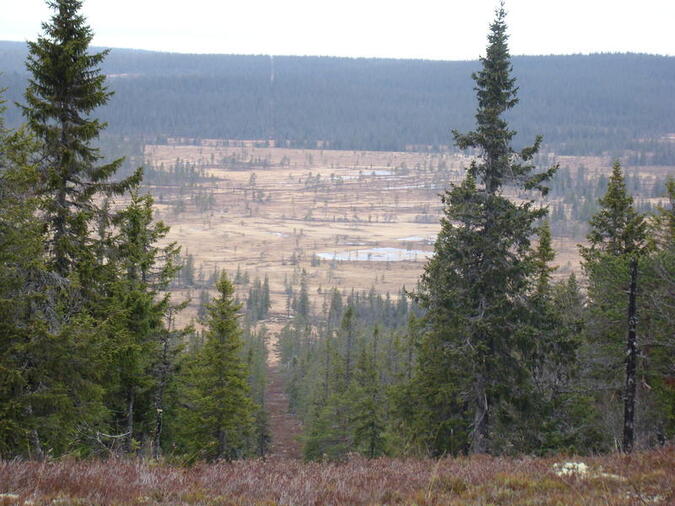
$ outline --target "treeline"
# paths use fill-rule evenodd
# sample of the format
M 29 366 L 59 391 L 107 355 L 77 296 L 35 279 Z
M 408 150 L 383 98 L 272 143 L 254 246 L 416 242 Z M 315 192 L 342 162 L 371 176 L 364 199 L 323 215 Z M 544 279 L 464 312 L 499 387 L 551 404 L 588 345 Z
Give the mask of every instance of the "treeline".
M 104 125 L 88 113 L 109 100 L 104 77 L 97 69 L 106 54 L 87 51 L 92 35 L 80 13 L 80 0 L 59 0 L 49 4 L 55 12 L 38 41 L 31 43 L 27 61 L 30 77 L 21 108 L 27 126 L 11 131 L 0 120 L 0 458 L 105 455 L 120 453 L 158 457 L 163 454 L 184 462 L 263 455 L 269 441 L 263 396 L 266 358 L 266 330 L 239 325 L 241 306 L 235 299 L 233 286 L 225 274 L 213 273 L 216 294 L 204 307 L 201 330 L 175 327 L 176 314 L 186 305 L 173 303 L 168 289 L 178 275 L 195 277 L 182 263 L 178 244 L 158 245 L 169 232 L 164 224 L 153 220 L 153 197 L 139 193 L 143 173 L 140 169 L 125 178 L 115 175 L 122 164 L 121 158 L 105 164 L 95 143 Z M 177 165 L 174 169 L 192 175 L 192 168 Z
M 189 55 L 115 49 L 101 65 L 117 95 L 101 110 L 101 117 L 110 123 L 109 133 L 144 138 L 150 142 L 163 142 L 169 137 L 275 140 L 278 146 L 315 147 L 320 140 L 323 147 L 347 149 L 403 150 L 412 146 L 427 150 L 451 145 L 450 128 L 469 129 L 473 112 L 472 86 L 465 77 L 480 68 L 477 61 L 464 62 L 277 56 Z M 529 86 L 522 91 L 523 106 L 509 117 L 519 134 L 517 144 L 541 132 L 549 149 L 558 153 L 582 155 L 608 153 L 614 156 L 627 156 L 633 164 L 674 164 L 673 145 L 661 138 L 675 130 L 675 105 L 671 99 L 675 70 L 674 58 L 632 54 L 513 57 L 514 74 Z M 9 88 L 9 101 L 19 100 L 27 76 L 23 64 L 27 48 L 23 43 L 1 42 L 0 47 L 0 85 Z M 20 112 L 11 108 L 7 119 L 13 127 L 21 121 Z

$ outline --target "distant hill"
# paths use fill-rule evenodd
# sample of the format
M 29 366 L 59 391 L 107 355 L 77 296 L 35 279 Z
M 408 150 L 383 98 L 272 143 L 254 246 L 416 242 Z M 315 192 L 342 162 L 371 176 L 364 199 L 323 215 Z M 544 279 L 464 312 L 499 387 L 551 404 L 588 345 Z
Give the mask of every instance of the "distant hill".
M 255 139 L 273 138 L 297 146 L 313 146 L 320 140 L 335 148 L 399 150 L 411 145 L 451 145 L 451 129 L 467 130 L 472 126 L 475 103 L 471 73 L 478 68 L 478 61 L 446 62 L 437 61 L 284 56 L 191 55 L 120 49 L 113 49 L 102 67 L 116 95 L 99 115 L 108 121 L 110 134 L 141 136 L 156 141 L 168 137 Z M 634 163 L 675 163 L 674 143 L 656 142 L 666 134 L 675 132 L 675 58 L 637 54 L 597 54 L 564 56 L 521 56 L 513 58 L 514 72 L 518 80 L 520 104 L 509 119 L 520 134 L 516 142 L 527 143 L 540 132 L 549 148 L 561 154 L 621 154 L 626 150 L 637 150 Z M 7 87 L 6 99 L 20 102 L 25 84 L 25 43 L 0 42 L 0 87 Z M 12 127 L 22 120 L 14 107 L 7 111 L 7 123 Z

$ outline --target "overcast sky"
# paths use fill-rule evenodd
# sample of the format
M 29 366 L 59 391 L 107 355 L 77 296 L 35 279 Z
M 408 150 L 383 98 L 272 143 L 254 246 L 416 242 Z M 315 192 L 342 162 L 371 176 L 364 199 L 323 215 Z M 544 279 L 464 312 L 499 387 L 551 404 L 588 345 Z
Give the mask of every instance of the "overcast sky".
M 483 53 L 489 23 L 498 0 L 140 0 L 84 0 L 84 12 L 95 33 L 94 45 L 178 52 L 294 55 L 317 55 L 441 59 L 445 60 L 474 59 Z M 560 54 L 602 52 L 640 52 L 675 56 L 675 0 L 507 0 L 511 54 Z M 40 31 L 40 23 L 48 18 L 50 12 L 43 0 L 0 0 L 0 40 L 34 40 Z

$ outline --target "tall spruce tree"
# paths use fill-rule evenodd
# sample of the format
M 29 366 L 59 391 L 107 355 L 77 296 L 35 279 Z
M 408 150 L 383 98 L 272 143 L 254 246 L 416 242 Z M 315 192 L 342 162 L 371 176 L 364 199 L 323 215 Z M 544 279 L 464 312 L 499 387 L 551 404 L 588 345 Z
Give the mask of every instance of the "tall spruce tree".
M 38 257 L 43 264 L 33 286 L 37 295 L 26 308 L 24 327 L 33 329 L 21 339 L 15 355 L 22 361 L 23 377 L 22 391 L 32 454 L 41 457 L 47 448 L 55 454 L 74 449 L 85 450 L 97 446 L 106 413 L 102 403 L 105 381 L 103 376 L 108 367 L 105 340 L 108 307 L 103 302 L 114 276 L 104 253 L 94 235 L 95 223 L 103 231 L 109 218 L 99 198 L 102 194 L 121 193 L 140 178 L 140 171 L 134 176 L 118 183 L 109 182 L 122 161 L 99 165 L 101 155 L 93 145 L 105 125 L 88 116 L 94 109 L 107 101 L 110 95 L 104 87 L 104 77 L 97 68 L 106 53 L 89 55 L 88 48 L 92 35 L 79 12 L 81 1 L 59 0 L 47 3 L 55 12 L 49 23 L 43 23 L 44 34 L 29 44 L 28 69 L 31 75 L 25 95 L 27 104 L 22 107 L 28 127 L 37 143 L 33 148 L 35 154 L 34 175 L 31 192 L 35 195 L 35 213 L 43 222 L 44 254 Z
M 640 254 L 646 245 L 647 235 L 647 224 L 642 216 L 635 210 L 632 196 L 628 193 L 621 163 L 615 160 L 606 193 L 599 201 L 600 209 L 590 220 L 590 231 L 587 237 L 589 246 L 579 248 L 586 265 L 605 255 L 616 257 Z
M 518 103 L 508 48 L 504 8 L 502 3 L 490 28 L 486 56 L 481 59 L 482 69 L 473 75 L 478 101 L 475 130 L 465 134 L 454 132 L 456 144 L 461 149 L 474 148 L 479 157 L 471 163 L 464 181 L 443 195 L 444 213 L 433 256 L 425 268 L 418 295 L 421 303 L 427 310 L 427 334 L 420 350 L 417 379 L 424 405 L 418 418 L 422 431 L 430 436 L 426 442 L 436 454 L 461 451 L 480 453 L 500 450 L 490 446 L 491 428 L 503 405 L 516 404 L 527 388 L 529 373 L 525 357 L 532 343 L 531 333 L 523 331 L 529 320 L 528 294 L 532 291 L 534 269 L 530 240 L 535 231 L 535 224 L 547 211 L 536 208 L 533 201 L 512 202 L 501 193 L 505 185 L 516 185 L 528 190 L 546 191 L 542 184 L 554 174 L 556 167 L 537 173 L 532 160 L 542 141 L 538 136 L 533 145 L 516 152 L 510 145 L 516 131 L 510 130 L 503 114 Z
M 68 320 L 64 321 L 58 296 L 64 286 L 64 279 L 50 271 L 44 246 L 44 228 L 39 213 L 41 201 L 35 190 L 38 180 L 38 145 L 25 129 L 12 133 L 6 132 L 0 123 L 0 420 L 0 452 L 7 457 L 18 455 L 41 459 L 49 454 L 57 455 L 65 451 L 86 451 L 93 431 L 88 430 L 101 422 L 104 409 L 101 403 L 100 370 L 102 359 L 91 346 L 93 334 L 92 319 L 82 314 L 71 314 Z
M 140 179 L 140 173 L 119 182 L 110 182 L 122 162 L 122 158 L 100 165 L 102 156 L 94 144 L 106 124 L 89 116 L 95 109 L 107 103 L 112 93 L 105 87 L 105 76 L 98 67 L 108 51 L 91 54 L 88 49 L 93 35 L 80 12 L 82 5 L 81 0 L 53 0 L 46 2 L 54 12 L 50 22 L 42 24 L 44 33 L 34 42 L 29 42 L 27 66 L 31 76 L 25 93 L 26 105 L 21 107 L 28 124 L 42 144 L 38 187 L 42 200 L 42 211 L 49 230 L 48 245 L 50 264 L 57 274 L 65 278 L 75 270 L 90 280 L 95 278 L 96 271 L 89 226 L 101 211 L 96 197 L 104 193 L 122 193 Z

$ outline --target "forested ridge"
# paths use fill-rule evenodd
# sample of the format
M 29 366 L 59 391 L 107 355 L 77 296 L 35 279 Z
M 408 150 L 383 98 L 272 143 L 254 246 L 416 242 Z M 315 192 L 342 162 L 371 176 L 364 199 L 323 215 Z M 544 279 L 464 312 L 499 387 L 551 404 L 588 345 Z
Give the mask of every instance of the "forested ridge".
M 150 142 L 162 141 L 169 137 L 276 140 L 278 144 L 315 148 L 317 140 L 337 149 L 401 150 L 416 146 L 423 149 L 453 148 L 449 128 L 467 129 L 471 126 L 475 101 L 471 82 L 465 78 L 478 68 L 478 61 L 439 61 L 283 56 L 196 55 L 113 49 L 101 66 L 115 95 L 100 111 L 100 117 L 110 123 L 106 134 L 143 137 Z M 672 84 L 675 80 L 675 58 L 640 54 L 597 54 L 560 56 L 513 56 L 514 76 L 526 84 L 521 91 L 522 105 L 508 117 L 517 132 L 516 145 L 537 134 L 543 134 L 546 148 L 559 154 L 598 154 L 623 155 L 627 149 L 637 151 L 635 162 L 650 164 L 671 164 L 674 159 L 672 143 L 657 142 L 666 134 L 675 132 L 675 102 L 672 95 Z M 0 86 L 8 88 L 8 102 L 18 101 L 25 86 L 25 43 L 0 42 Z M 17 126 L 21 119 L 18 111 L 11 106 L 7 113 L 8 126 Z
M 185 464 L 266 456 L 271 441 L 265 395 L 270 316 L 279 327 L 277 348 L 292 412 L 303 422 L 302 447 L 307 460 L 342 460 L 357 452 L 367 458 L 490 454 L 494 456 L 625 452 L 667 446 L 675 433 L 673 280 L 675 276 L 675 180 L 668 178 L 662 205 L 643 213 L 635 204 L 620 161 L 614 161 L 610 178 L 585 198 L 597 199 L 584 244 L 579 246 L 582 275 L 557 276 L 548 208 L 537 199 L 572 184 L 569 173 L 555 183 L 559 165 L 542 166 L 540 125 L 555 124 L 553 112 L 517 134 L 519 110 L 533 84 L 512 65 L 503 3 L 490 26 L 486 55 L 477 63 L 458 63 L 475 93 L 471 108 L 450 133 L 427 120 L 439 135 L 451 135 L 456 149 L 473 154 L 458 180 L 443 191 L 440 230 L 417 286 L 394 294 L 331 288 L 319 289 L 325 305 L 319 310 L 311 305 L 306 273 L 293 252 L 294 276 L 285 282 L 286 314 L 271 314 L 270 278 L 251 280 L 247 271 L 195 273 L 194 257 L 166 238 L 170 229 L 156 218 L 153 196 L 143 193 L 143 168 L 119 177 L 122 159 L 105 160 L 96 144 L 106 126 L 98 117 L 99 110 L 121 132 L 133 129 L 112 97 L 139 94 L 120 85 L 145 77 L 117 79 L 105 63 L 114 53 L 91 51 L 92 32 L 79 12 L 81 0 L 51 1 L 53 15 L 25 57 L 29 77 L 18 100 L 23 126 L 0 125 L 0 459 L 47 459 L 71 456 L 137 457 Z M 447 63 L 316 59 L 327 89 L 352 82 L 348 75 L 330 77 L 339 61 L 376 80 L 401 72 L 401 97 L 425 80 L 409 66 L 430 65 L 443 73 Z M 198 318 L 192 325 L 178 325 L 176 317 L 188 304 L 174 301 L 174 287 L 200 288 Z M 203 57 L 239 62 L 241 76 L 264 76 L 264 57 Z M 212 177 L 179 159 L 169 174 L 189 182 Z M 379 113 L 358 107 L 374 89 L 358 90 L 358 78 L 349 105 L 366 119 L 379 120 Z M 452 104 L 430 94 L 416 106 L 454 112 Z M 158 124 L 180 127 L 161 115 L 172 107 L 148 102 L 143 110 L 156 112 Z M 232 105 L 231 119 L 256 133 L 263 123 L 246 123 L 244 111 Z M 295 116 L 318 122 L 311 93 Z M 462 494 L 477 481 L 447 483 L 445 493 Z M 298 82 L 287 98 L 300 106 L 306 98 Z M 192 78 L 228 88 L 226 75 Z M 206 194 L 193 199 L 198 210 L 206 212 L 213 202 Z M 648 60 L 655 57 L 607 55 L 596 58 Z M 262 202 L 252 171 L 247 189 Z M 163 80 L 161 71 L 143 85 L 149 89 Z M 253 92 L 246 96 L 262 110 L 267 106 Z M 304 59 L 288 58 L 285 64 L 304 68 Z M 159 187 L 167 172 L 150 173 Z M 284 82 L 284 57 L 279 71 L 274 82 Z M 664 84 L 648 68 L 655 89 Z M 164 58 L 192 61 L 190 56 L 160 55 Z M 367 131 L 350 132 L 370 143 Z M 615 88 L 604 81 L 597 86 L 612 93 Z M 382 115 L 394 125 L 401 117 Z M 372 72 L 381 65 L 393 74 Z M 241 303 L 234 288 L 247 295 Z

